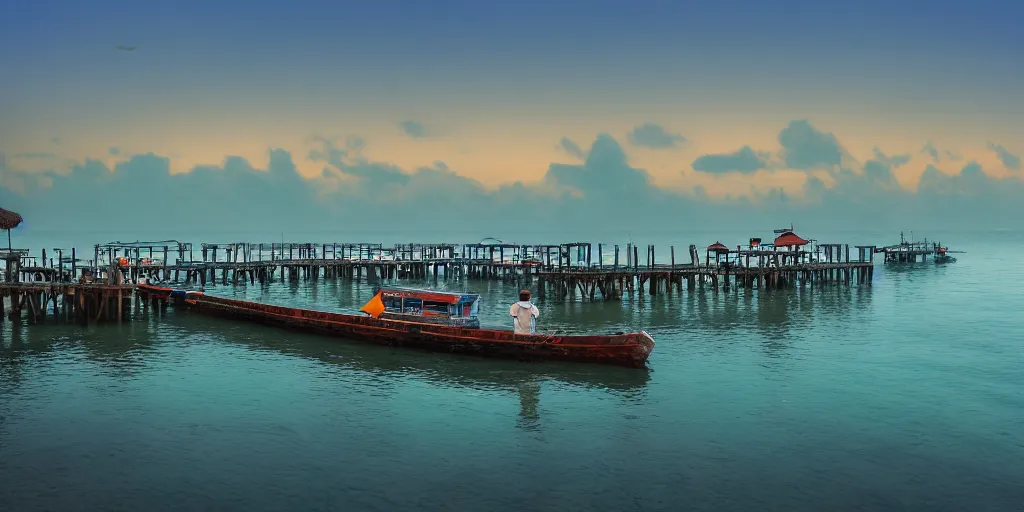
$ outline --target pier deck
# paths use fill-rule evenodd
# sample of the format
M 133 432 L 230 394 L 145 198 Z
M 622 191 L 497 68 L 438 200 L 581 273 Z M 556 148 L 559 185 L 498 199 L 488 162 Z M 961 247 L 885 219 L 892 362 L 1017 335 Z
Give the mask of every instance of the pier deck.
M 129 317 L 135 285 L 124 284 L 120 285 L 49 282 L 9 283 L 0 283 L 0 323 L 5 319 L 15 321 L 20 320 L 24 314 L 30 323 L 41 323 L 52 308 L 53 317 L 67 321 L 74 320 L 82 323 L 112 320 L 120 321 Z M 9 312 L 5 303 L 4 298 L 9 298 Z
M 701 288 L 722 289 L 727 290 L 731 287 L 763 289 L 814 284 L 869 284 L 873 276 L 873 262 L 849 262 L 813 263 L 758 267 L 741 267 L 728 265 L 704 266 L 690 265 L 625 268 L 600 268 L 542 271 L 536 273 L 538 294 L 543 297 L 552 292 L 556 298 L 575 298 L 578 291 L 580 297 L 596 300 L 598 292 L 604 300 L 621 299 L 624 293 L 644 293 L 645 289 L 652 296 L 676 290 Z
M 686 289 L 774 288 L 812 285 L 870 285 L 874 272 L 873 255 L 881 251 L 874 246 L 856 246 L 857 258 L 851 259 L 850 245 L 819 244 L 797 247 L 774 247 L 760 244 L 760 239 L 751 239 L 750 245 L 729 248 L 717 242 L 708 247 L 703 258 L 695 245 L 688 246 L 688 262 L 677 261 L 675 246 L 669 246 L 667 262 L 658 262 L 654 245 L 646 246 L 646 260 L 641 262 L 639 247 L 577 242 L 541 245 L 520 245 L 501 242 L 465 244 L 399 244 L 391 247 L 368 243 L 202 243 L 198 259 L 192 244 L 174 241 L 97 244 L 90 260 L 81 260 L 73 249 L 41 250 L 39 258 L 20 248 L 0 254 L 6 265 L 0 288 L 0 296 L 8 298 L 9 319 L 28 311 L 29 321 L 39 321 L 51 308 L 55 316 L 93 321 L 124 319 L 133 304 L 133 284 L 145 280 L 189 286 L 236 286 L 264 284 L 274 281 L 319 280 L 365 281 L 373 283 L 401 280 L 454 280 L 469 279 L 502 280 L 535 290 L 536 296 L 557 299 L 620 300 L 625 295 L 669 293 Z

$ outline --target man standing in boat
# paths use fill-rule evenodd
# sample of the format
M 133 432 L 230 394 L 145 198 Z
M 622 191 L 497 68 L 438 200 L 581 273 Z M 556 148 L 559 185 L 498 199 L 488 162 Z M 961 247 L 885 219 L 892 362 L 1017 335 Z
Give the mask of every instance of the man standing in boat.
M 531 334 L 535 332 L 536 318 L 539 317 L 539 309 L 530 301 L 531 295 L 528 290 L 521 290 L 519 294 L 519 301 L 511 305 L 510 310 L 510 314 L 513 318 L 514 328 L 514 334 Z

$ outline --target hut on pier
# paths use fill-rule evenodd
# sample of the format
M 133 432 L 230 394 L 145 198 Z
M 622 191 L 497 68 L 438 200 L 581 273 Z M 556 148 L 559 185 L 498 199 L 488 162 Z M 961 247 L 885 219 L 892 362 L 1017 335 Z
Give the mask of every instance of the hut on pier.
M 719 241 L 717 241 L 706 248 L 706 256 L 705 260 L 710 267 L 711 265 L 713 255 L 715 266 L 719 265 L 723 257 L 728 261 L 728 256 L 730 251 L 728 247 L 723 244 Z
M 777 250 L 782 248 L 778 264 L 783 265 L 795 265 L 800 263 L 804 252 L 802 248 L 811 242 L 795 234 L 792 230 L 781 232 L 774 240 L 773 245 Z
M 12 250 L 11 239 L 11 231 L 23 222 L 23 219 L 21 215 L 15 212 L 1 208 L 0 209 L 0 229 L 7 231 L 8 237 L 8 250 Z
M 0 208 L 0 229 L 7 231 L 8 239 L 8 247 L 6 251 L 0 251 L 0 255 L 3 259 L 5 263 L 5 267 L 4 278 L 5 282 L 17 281 L 20 273 L 21 259 L 28 251 L 14 250 L 11 243 L 11 231 L 22 223 L 23 219 L 21 215 L 12 211 Z

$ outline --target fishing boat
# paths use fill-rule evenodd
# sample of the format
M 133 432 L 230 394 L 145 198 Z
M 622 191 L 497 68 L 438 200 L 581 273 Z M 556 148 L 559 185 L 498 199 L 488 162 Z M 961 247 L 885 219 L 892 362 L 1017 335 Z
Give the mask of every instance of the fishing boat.
M 950 251 L 947 247 L 936 241 L 929 242 L 927 238 L 922 241 L 915 241 L 912 237 L 908 240 L 901 231 L 900 236 L 900 243 L 875 249 L 875 251 L 884 253 L 884 263 L 909 263 L 926 262 L 931 255 L 935 264 L 942 264 L 953 263 L 958 260 L 950 254 L 957 253 L 963 253 L 963 251 Z
M 458 293 L 402 288 L 387 288 L 379 290 L 384 308 L 378 317 L 383 319 L 402 320 L 467 328 L 480 328 L 479 315 L 479 294 Z
M 958 260 L 949 254 L 948 248 L 940 246 L 936 249 L 934 259 L 934 264 L 941 264 L 954 263 Z
M 201 314 L 353 339 L 386 345 L 416 347 L 428 350 L 528 360 L 552 360 L 584 362 L 643 368 L 655 345 L 653 338 L 645 331 L 604 335 L 516 334 L 510 330 L 470 328 L 417 321 L 382 317 L 386 307 L 381 289 L 362 309 L 366 316 L 318 311 L 212 296 L 200 291 L 182 290 L 139 283 L 136 290 L 146 298 L 170 301 L 177 308 Z

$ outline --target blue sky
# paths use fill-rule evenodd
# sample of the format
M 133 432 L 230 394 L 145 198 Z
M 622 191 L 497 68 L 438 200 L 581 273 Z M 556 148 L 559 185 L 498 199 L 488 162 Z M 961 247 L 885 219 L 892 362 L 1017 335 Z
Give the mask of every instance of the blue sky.
M 580 202 L 638 183 L 626 168 L 642 170 L 645 189 L 669 204 L 742 201 L 754 211 L 782 191 L 788 205 L 778 215 L 794 216 L 793 203 L 810 209 L 826 190 L 858 205 L 879 201 L 878 163 L 888 166 L 892 186 L 926 218 L 927 205 L 916 189 L 932 169 L 954 180 L 973 162 L 1006 191 L 1020 183 L 1019 157 L 1024 150 L 1024 36 L 1018 27 L 1024 8 L 1013 2 L 628 2 L 222 2 L 0 1 L 0 66 L 6 78 L 0 96 L 0 199 L 42 211 L 62 197 L 61 189 L 96 176 L 82 170 L 97 165 L 116 172 L 132 163 L 166 161 L 167 173 L 182 181 L 194 169 L 224 168 L 244 160 L 251 169 L 272 168 L 271 150 L 286 151 L 300 185 L 316 193 L 293 198 L 342 215 L 345 191 L 360 189 L 363 197 L 395 197 L 395 190 L 372 187 L 401 185 L 408 209 L 433 200 L 437 186 L 455 186 L 467 201 L 500 202 L 525 192 L 531 200 L 564 193 Z M 623 154 L 618 174 L 601 175 L 607 190 L 585 187 L 558 167 L 584 165 L 592 147 L 613 152 L 608 137 Z M 345 153 L 339 166 L 326 161 L 324 140 Z M 158 182 L 157 172 L 124 183 Z M 135 52 L 116 51 L 115 45 L 138 45 Z M 848 185 L 853 177 L 873 185 Z M 220 183 L 226 174 L 206 178 Z

